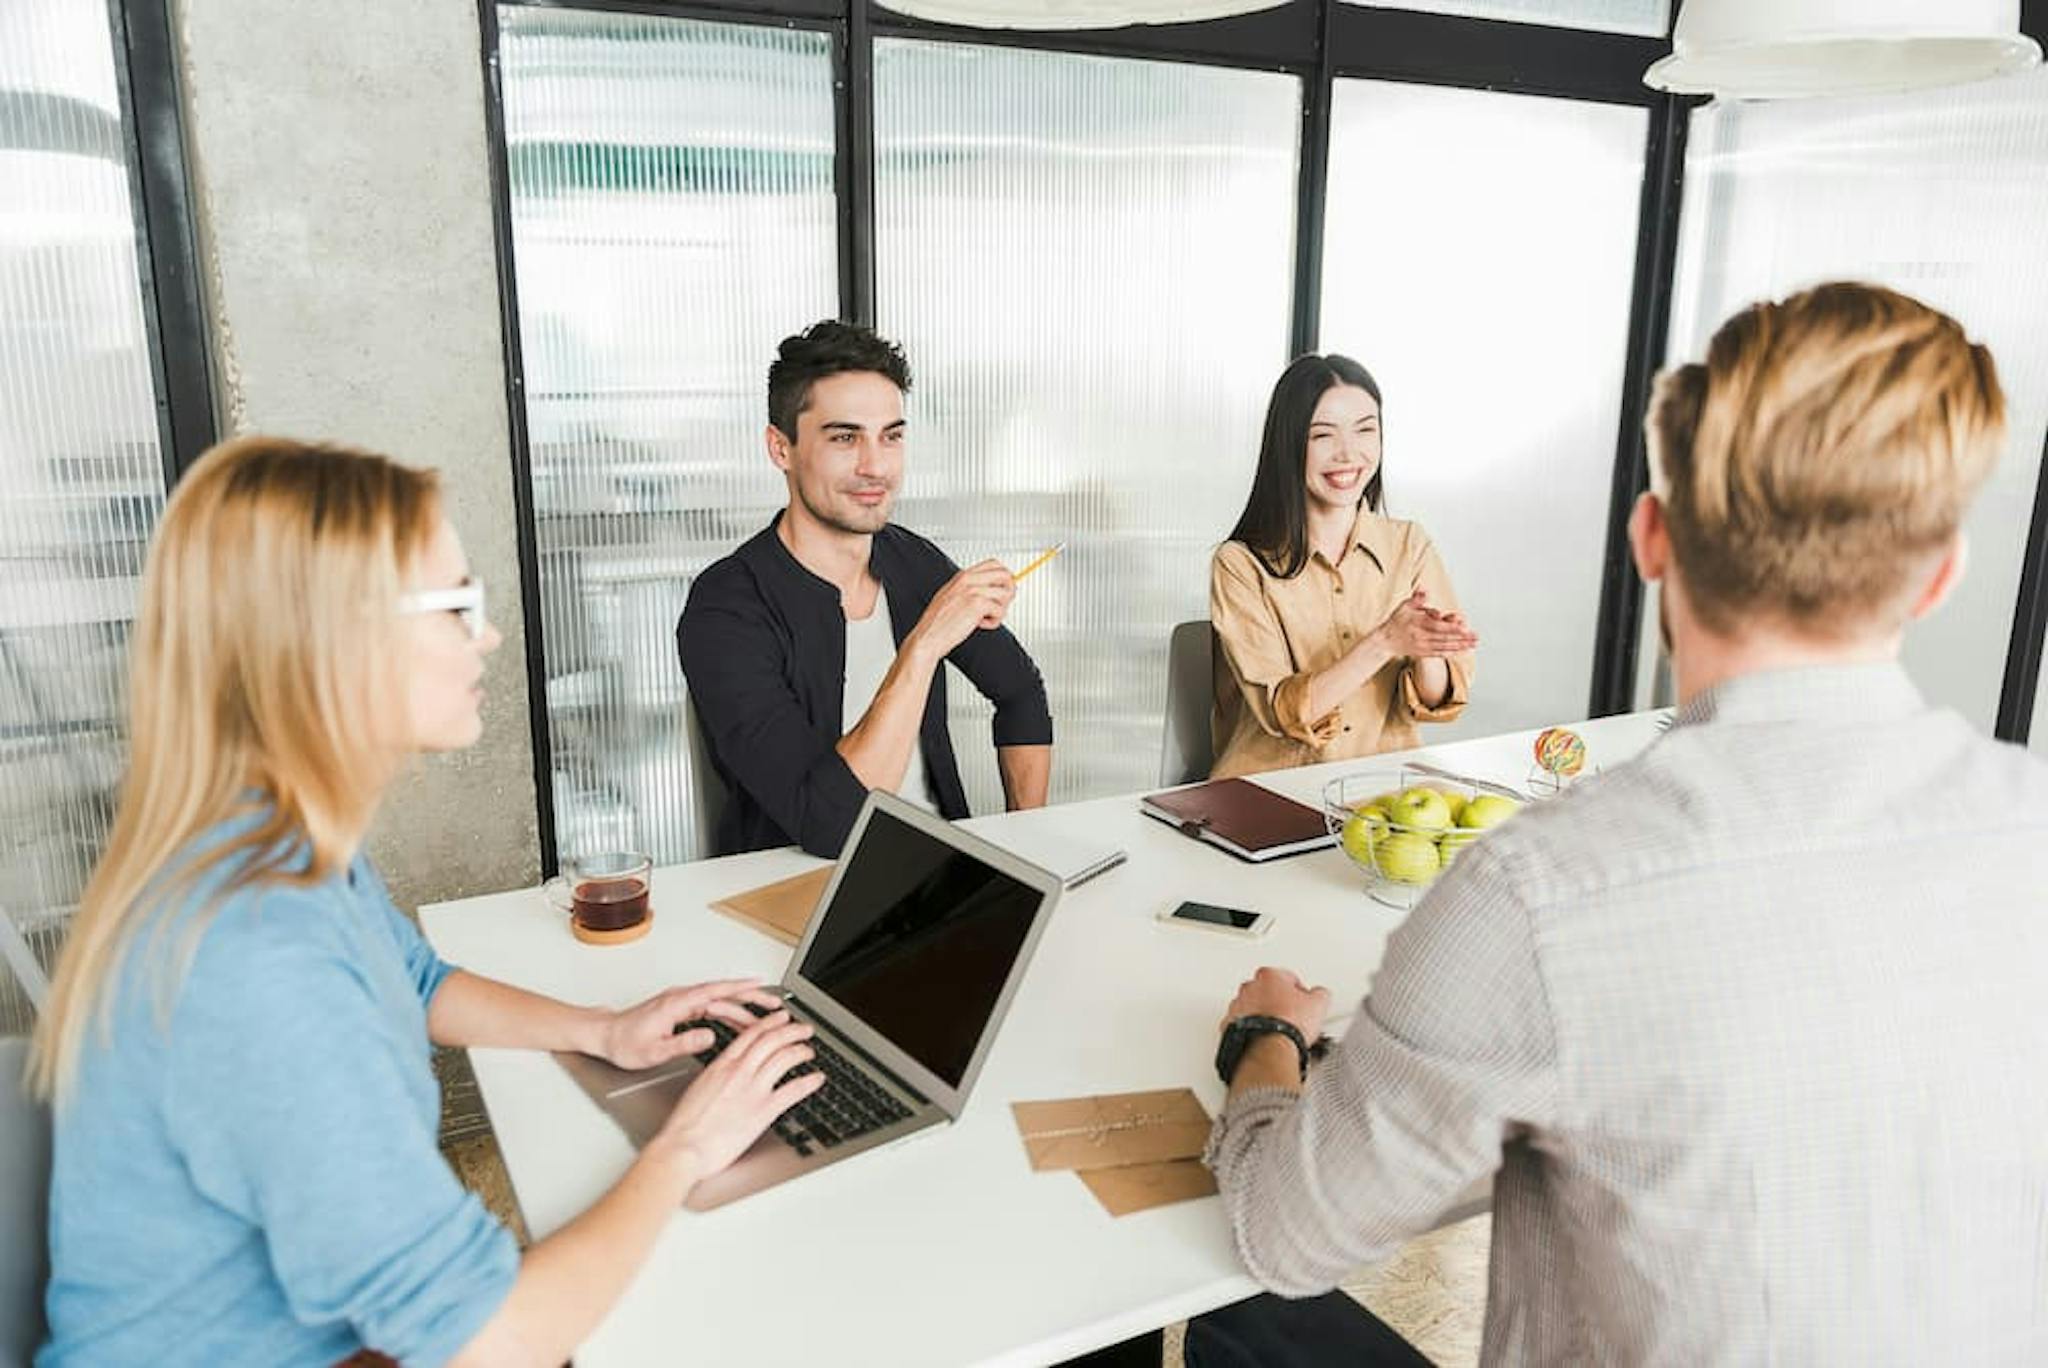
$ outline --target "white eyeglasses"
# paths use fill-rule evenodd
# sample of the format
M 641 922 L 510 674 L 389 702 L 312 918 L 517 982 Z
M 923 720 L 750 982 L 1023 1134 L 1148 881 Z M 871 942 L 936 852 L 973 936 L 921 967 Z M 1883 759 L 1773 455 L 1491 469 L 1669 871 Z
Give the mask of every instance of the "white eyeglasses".
M 400 598 L 400 612 L 406 614 L 452 611 L 460 617 L 472 640 L 482 639 L 488 626 L 485 605 L 485 588 L 481 579 L 471 576 L 458 586 L 410 593 Z

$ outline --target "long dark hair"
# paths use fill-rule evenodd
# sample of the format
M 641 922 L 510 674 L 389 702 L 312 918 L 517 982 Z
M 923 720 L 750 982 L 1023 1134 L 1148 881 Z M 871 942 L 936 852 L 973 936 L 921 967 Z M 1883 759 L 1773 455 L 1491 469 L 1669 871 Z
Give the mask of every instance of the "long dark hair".
M 1369 372 L 1348 356 L 1311 354 L 1299 357 L 1289 364 L 1274 387 L 1266 415 L 1259 458 L 1250 495 L 1229 539 L 1244 543 L 1275 577 L 1290 578 L 1304 569 L 1308 559 L 1305 472 L 1309 428 L 1318 403 L 1329 389 L 1342 385 L 1363 389 L 1383 408 L 1379 387 Z M 1377 512 L 1382 508 L 1384 459 L 1360 495 L 1360 503 Z

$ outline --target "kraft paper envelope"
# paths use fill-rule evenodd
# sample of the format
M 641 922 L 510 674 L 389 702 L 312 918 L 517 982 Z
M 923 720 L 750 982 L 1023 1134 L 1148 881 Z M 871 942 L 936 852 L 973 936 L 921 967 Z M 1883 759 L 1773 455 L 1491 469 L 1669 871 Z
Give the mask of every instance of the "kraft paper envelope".
M 832 875 L 834 866 L 827 865 L 811 871 L 711 902 L 709 906 L 792 948 L 799 943 Z
M 1218 1191 L 1213 1176 L 1197 1157 L 1125 1167 L 1086 1170 L 1077 1174 L 1113 1218 L 1156 1207 L 1213 1195 Z
M 1053 1101 L 1013 1103 L 1013 1110 L 1033 1170 L 1096 1170 L 1195 1158 L 1201 1154 L 1210 1132 L 1210 1119 L 1197 1097 L 1188 1088 Z

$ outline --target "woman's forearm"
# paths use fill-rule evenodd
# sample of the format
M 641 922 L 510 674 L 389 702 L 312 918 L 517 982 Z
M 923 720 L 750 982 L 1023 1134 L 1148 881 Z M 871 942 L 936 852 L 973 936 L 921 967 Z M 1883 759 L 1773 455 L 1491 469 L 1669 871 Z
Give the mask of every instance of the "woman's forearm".
M 1376 632 L 1366 634 L 1332 665 L 1312 675 L 1307 689 L 1305 722 L 1312 723 L 1328 714 L 1361 688 L 1395 657 Z
M 452 1368 L 512 1364 L 559 1368 L 614 1304 L 645 1261 L 660 1234 L 696 1181 L 703 1175 L 693 1153 L 649 1147 L 616 1184 L 585 1213 L 525 1251 L 513 1289 L 500 1309 L 452 1361 Z
M 545 1050 L 572 1050 L 601 1055 L 604 1030 L 616 1014 L 607 1009 L 576 1006 L 457 969 L 440 985 L 428 1008 L 429 1037 L 438 1045 L 457 1047 L 527 1048 Z
M 1410 666 L 1417 694 L 1425 706 L 1432 709 L 1441 707 L 1450 700 L 1453 684 L 1449 663 L 1445 658 L 1432 656 L 1414 659 Z

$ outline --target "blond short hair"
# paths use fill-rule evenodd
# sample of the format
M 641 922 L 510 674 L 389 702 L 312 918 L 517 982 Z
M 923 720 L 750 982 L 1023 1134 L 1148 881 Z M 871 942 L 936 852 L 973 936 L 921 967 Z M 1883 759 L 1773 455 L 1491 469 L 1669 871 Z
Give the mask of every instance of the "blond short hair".
M 1764 618 L 1815 636 L 1850 635 L 1886 618 L 1903 622 L 1914 580 L 1957 533 L 1967 506 L 1997 461 L 2005 434 L 2005 403 L 1991 355 L 1950 317 L 1894 290 L 1835 282 L 1743 310 L 1714 334 L 1705 362 L 1680 366 L 1658 376 L 1646 425 L 1654 489 L 1661 499 L 1688 601 L 1707 627 L 1725 632 L 1745 620 Z

